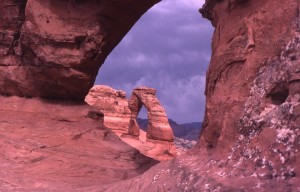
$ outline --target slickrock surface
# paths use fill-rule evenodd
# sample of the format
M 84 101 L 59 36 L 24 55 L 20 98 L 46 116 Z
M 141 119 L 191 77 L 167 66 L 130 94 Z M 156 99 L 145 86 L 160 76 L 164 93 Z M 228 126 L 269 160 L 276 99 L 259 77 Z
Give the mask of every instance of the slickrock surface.
M 123 133 L 128 133 L 129 123 L 130 125 L 131 112 L 128 106 L 128 101 L 126 98 L 126 93 L 121 90 L 116 90 L 108 86 L 102 85 L 95 85 L 89 92 L 85 99 L 88 104 L 96 108 L 104 114 L 104 120 L 103 125 L 111 129 L 120 136 Z
M 152 159 L 142 156 L 139 152 L 120 140 L 116 135 L 102 125 L 103 115 L 93 108 L 84 103 L 49 101 L 37 99 L 27 99 L 16 97 L 0 97 L 1 104 L 0 109 L 0 191 L 49 191 L 53 190 L 62 191 L 72 191 L 76 189 L 81 192 L 83 187 L 92 186 L 97 186 L 133 177 L 142 173 L 151 166 L 157 162 Z
M 177 155 L 178 154 L 180 154 L 181 150 L 177 150 L 177 149 L 174 142 L 156 140 L 152 140 L 147 138 L 147 134 L 144 130 L 140 130 L 140 134 L 138 138 L 130 136 L 131 135 L 122 135 L 121 139 L 128 144 L 134 148 L 140 151 L 140 153 L 147 156 L 159 161 L 162 161 L 174 159 Z
M 144 13 L 159 0 L 135 0 L 117 1 L 105 0 L 101 1 L 95 0 L 65 0 L 61 1 L 49 0 L 0 0 L 0 93 L 2 94 L 32 97 L 38 96 L 45 98 L 72 99 L 83 100 L 86 95 L 93 84 L 99 68 L 112 50 L 126 34 L 132 26 L 140 17 Z
M 172 119 L 168 119 L 170 125 L 174 134 L 174 143 L 178 155 L 185 153 L 185 152 L 194 147 L 199 139 L 199 135 L 201 130 L 202 123 L 200 122 L 187 123 L 183 124 L 179 124 L 173 120 Z M 147 130 L 148 120 L 149 119 L 145 119 L 137 118 L 137 122 L 141 129 L 145 131 Z
M 133 92 L 129 103 L 126 97 L 126 93 L 121 90 L 116 90 L 108 86 L 102 85 L 95 85 L 90 91 L 85 100 L 88 104 L 94 107 L 104 114 L 104 120 L 103 124 L 108 128 L 112 129 L 122 140 L 138 150 L 143 154 L 157 160 L 166 160 L 174 158 L 177 155 L 174 143 L 174 137 L 164 109 L 160 104 L 155 95 L 156 90 L 151 88 L 136 88 Z M 142 105 L 145 105 L 148 111 L 148 115 L 152 123 L 148 124 L 147 134 L 139 128 L 139 125 L 135 122 Z M 141 90 L 144 92 L 136 96 L 136 90 Z M 151 137 L 153 132 L 159 136 L 154 139 Z M 139 99 L 143 96 L 143 100 Z

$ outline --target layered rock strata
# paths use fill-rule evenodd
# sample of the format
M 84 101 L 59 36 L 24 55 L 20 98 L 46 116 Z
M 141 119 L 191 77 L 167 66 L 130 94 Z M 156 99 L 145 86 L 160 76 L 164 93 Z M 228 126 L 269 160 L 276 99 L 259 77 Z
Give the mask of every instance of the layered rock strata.
M 90 91 L 85 100 L 88 104 L 97 108 L 100 112 L 104 114 L 104 120 L 103 124 L 114 131 L 121 139 L 138 150 L 142 153 L 157 160 L 165 160 L 173 158 L 177 155 L 174 143 L 174 138 L 172 130 L 170 126 L 164 109 L 155 95 L 156 89 L 143 87 L 134 89 L 129 101 L 125 98 L 126 94 L 123 90 L 116 90 L 110 87 L 103 85 L 95 85 Z M 145 106 L 148 112 L 149 123 L 148 124 L 147 132 L 142 131 L 136 121 L 136 119 L 143 105 Z
M 299 160 L 299 131 L 300 125 L 298 120 L 299 92 L 298 77 L 300 63 L 299 58 L 299 1 L 287 0 L 283 5 L 281 1 L 224 1 L 215 4 L 210 10 L 205 7 L 202 11 L 205 16 L 209 15 L 216 28 L 212 45 L 213 55 L 207 75 L 206 94 L 207 99 L 206 112 L 201 141 L 199 145 L 202 151 L 206 151 L 210 158 L 217 160 L 226 159 L 227 166 L 231 167 L 238 163 L 240 168 L 244 167 L 247 171 L 243 173 L 244 177 L 256 174 L 263 179 L 271 180 L 278 180 L 291 179 L 300 173 Z M 230 171 L 230 174 L 239 174 L 240 170 Z
M 113 173 L 116 177 L 110 177 L 109 182 L 115 179 L 124 165 L 116 163 L 112 166 L 120 165 L 117 170 L 104 169 L 96 170 L 102 166 L 93 154 L 86 154 L 96 146 L 105 147 L 101 153 L 101 158 L 112 151 L 111 144 L 120 141 L 116 140 L 106 145 L 98 139 L 88 138 L 78 145 L 74 142 L 84 138 L 81 130 L 92 123 L 84 117 L 89 113 L 77 105 L 70 108 L 70 103 L 49 113 L 46 109 L 59 105 L 52 102 L 49 106 L 39 105 L 37 114 L 17 99 L 12 102 L 10 108 L 17 107 L 14 113 L 6 109 L 1 114 L 1 173 L 1 190 L 41 190 L 55 188 L 71 190 L 102 191 L 282 191 L 299 191 L 299 173 L 299 74 L 299 0 L 207 0 L 201 14 L 211 20 L 215 29 L 212 45 L 212 57 L 207 75 L 206 88 L 207 99 L 205 119 L 199 145 L 189 153 L 173 160 L 158 164 L 142 175 L 125 181 L 105 186 L 98 184 L 105 174 Z M 106 1 L 92 1 L 11 0 L 1 0 L 0 5 L 0 93 L 8 95 L 37 96 L 48 98 L 73 99 L 82 100 L 92 85 L 98 68 L 107 55 L 120 40 L 136 20 L 157 1 L 150 0 Z M 70 169 L 63 169 L 69 162 L 89 156 L 81 163 L 72 163 Z M 87 137 L 105 134 L 95 128 Z M 121 157 L 117 155 L 113 158 L 108 158 L 109 164 Z M 60 156 L 61 151 L 66 151 L 67 156 L 76 156 L 68 158 Z M 97 119 L 101 114 L 93 113 L 87 115 Z M 89 173 L 97 175 L 91 177 L 93 182 L 86 180 Z M 54 113 L 64 118 L 55 121 Z M 65 145 L 60 145 L 62 141 L 70 141 Z M 94 169 L 84 170 L 92 164 Z M 60 157 L 56 163 L 50 160 Z M 4 99 L 2 104 L 11 103 Z M 44 137 L 50 134 L 49 141 Z M 27 107 L 24 113 L 22 106 Z M 119 147 L 112 147 L 118 151 Z M 75 123 L 71 125 L 62 123 Z M 70 117 L 75 117 L 79 122 Z
M 102 85 L 95 85 L 89 92 L 85 99 L 88 104 L 95 107 L 104 114 L 104 118 L 103 125 L 111 129 L 120 136 L 123 133 L 128 133 L 128 129 L 130 122 L 131 112 L 128 106 L 128 101 L 126 98 L 126 93 L 121 90 L 116 90 L 108 86 Z
M 15 95 L 29 97 L 39 97 L 55 99 L 68 99 L 83 100 L 86 95 L 93 84 L 99 68 L 105 60 L 107 56 L 125 35 L 132 26 L 140 17 L 144 13 L 159 0 L 147 0 L 143 1 L 137 0 L 117 1 L 103 0 L 105 1 L 91 0 L 87 1 L 81 0 L 64 0 L 60 1 L 46 0 L 1 0 L 0 5 L 0 94 Z
M 132 120 L 130 125 L 129 132 L 134 134 L 138 133 L 139 127 L 137 123 L 136 124 L 136 119 L 140 111 L 143 104 L 147 110 L 148 115 L 147 138 L 149 139 L 165 141 L 170 141 L 170 142 L 174 141 L 174 136 L 171 128 L 165 111 L 161 104 L 156 96 L 156 90 L 152 88 L 144 87 L 139 87 L 134 89 L 132 95 L 129 100 L 129 107 L 131 110 L 132 114 L 131 118 Z

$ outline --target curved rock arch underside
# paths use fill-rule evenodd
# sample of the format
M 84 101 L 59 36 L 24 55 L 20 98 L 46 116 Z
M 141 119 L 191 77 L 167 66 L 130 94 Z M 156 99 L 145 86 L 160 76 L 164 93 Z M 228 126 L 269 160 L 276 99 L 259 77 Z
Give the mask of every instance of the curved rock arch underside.
M 210 20 L 215 28 L 212 43 L 212 57 L 207 74 L 206 89 L 206 111 L 202 133 L 198 145 L 187 154 L 170 161 L 158 164 L 137 177 L 117 183 L 113 183 L 145 171 L 134 169 L 140 166 L 142 157 L 136 158 L 135 151 L 129 148 L 120 149 L 121 143 L 107 132 L 92 121 L 102 119 L 101 114 L 93 111 L 83 104 L 42 101 L 38 102 L 34 99 L 0 96 L 3 103 L 0 107 L 1 127 L 1 165 L 0 190 L 18 190 L 67 189 L 98 191 L 218 191 L 298 191 L 300 186 L 299 139 L 300 117 L 300 53 L 300 35 L 299 0 L 207 0 L 200 11 L 202 15 Z M 133 25 L 150 7 L 159 2 L 158 0 L 30 0 L 1 0 L 0 8 L 0 93 L 7 96 L 38 97 L 55 99 L 82 100 L 92 86 L 98 70 L 107 56 Z M 91 152 L 83 146 L 96 146 L 98 140 L 93 138 L 97 134 L 103 138 L 103 144 L 97 146 L 109 146 L 108 141 L 112 144 L 120 144 L 107 150 L 102 148 L 102 155 L 118 153 L 111 159 L 119 169 L 123 167 L 117 159 L 135 163 L 129 165 L 133 170 L 116 177 L 118 171 L 109 166 L 104 169 L 96 169 L 103 164 L 96 163 L 99 156 L 88 154 L 92 159 L 94 169 L 85 169 L 86 164 L 75 172 L 71 167 L 51 172 L 46 168 L 55 158 L 49 154 L 59 155 L 62 151 L 74 155 L 78 152 Z M 67 141 L 59 144 L 50 139 L 50 131 L 43 134 L 42 130 L 59 127 L 65 134 L 52 136 L 58 141 Z M 106 186 L 100 185 L 95 178 L 105 173 L 111 179 Z M 78 122 L 90 127 L 89 131 L 77 131 Z M 62 166 L 62 162 L 72 159 L 68 156 L 56 161 L 54 168 Z M 45 139 L 37 141 L 36 135 L 41 132 Z M 31 102 L 40 107 L 37 114 L 33 109 Z M 76 108 L 82 112 L 72 111 L 69 116 L 66 110 Z M 18 138 L 13 138 L 12 130 L 18 133 Z M 82 176 L 80 184 L 75 179 L 78 175 Z M 52 107 L 54 110 L 44 110 L 43 106 Z M 11 118 L 15 115 L 19 116 L 18 122 Z M 32 131 L 36 127 L 36 131 L 25 134 L 27 129 Z M 78 145 L 77 149 L 67 147 L 71 145 Z M 68 133 L 73 140 L 68 140 Z M 78 156 L 84 158 L 87 154 Z M 49 145 L 42 144 L 47 141 Z

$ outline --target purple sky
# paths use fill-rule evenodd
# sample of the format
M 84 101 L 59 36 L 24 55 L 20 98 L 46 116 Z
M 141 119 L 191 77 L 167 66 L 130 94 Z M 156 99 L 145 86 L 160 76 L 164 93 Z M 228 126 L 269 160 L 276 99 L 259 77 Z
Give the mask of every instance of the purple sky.
M 203 0 L 164 0 L 156 5 L 142 17 L 109 56 L 99 72 L 96 83 L 108 85 L 116 89 L 120 89 L 126 91 L 128 98 L 134 88 L 142 85 L 152 87 L 157 89 L 157 95 L 160 100 L 161 104 L 165 107 L 168 117 L 180 123 L 202 121 L 204 113 L 205 103 L 204 88 L 205 90 L 205 75 L 210 58 L 211 51 L 210 46 L 213 29 L 209 21 L 202 18 L 198 10 L 203 5 Z M 142 117 L 146 117 L 143 112 Z

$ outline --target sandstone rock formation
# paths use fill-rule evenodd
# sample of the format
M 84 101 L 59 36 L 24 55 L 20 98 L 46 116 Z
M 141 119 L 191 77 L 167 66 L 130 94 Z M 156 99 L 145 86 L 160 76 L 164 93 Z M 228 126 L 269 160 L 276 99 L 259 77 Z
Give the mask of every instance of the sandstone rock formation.
M 209 1 L 201 12 L 210 19 L 216 28 L 212 45 L 213 53 L 207 77 L 206 93 L 207 101 L 202 137 L 199 145 L 202 151 L 207 151 L 210 159 L 222 159 L 229 169 L 238 163 L 237 169 L 226 174 L 241 174 L 241 169 L 245 168 L 244 176 L 256 175 L 260 178 L 271 181 L 278 180 L 287 182 L 300 173 L 299 154 L 299 131 L 300 125 L 298 119 L 299 114 L 297 110 L 299 103 L 299 80 L 298 75 L 300 63 L 299 58 L 299 21 L 299 0 L 287 0 L 283 5 L 281 1 L 234 1 L 224 1 L 214 4 L 212 8 L 208 8 Z
M 103 191 L 113 191 L 122 187 L 123 190 L 140 191 L 299 191 L 300 185 L 300 157 L 299 152 L 300 148 L 299 97 L 299 90 L 300 16 L 300 9 L 299 0 L 289 0 L 285 1 L 275 0 L 207 0 L 201 12 L 203 16 L 211 20 L 215 30 L 212 45 L 212 57 L 207 75 L 206 92 L 206 113 L 199 144 L 187 154 L 179 157 L 173 161 L 159 164 L 137 178 L 125 181 L 120 185 L 111 185 Z
M 162 162 L 138 177 L 104 186 L 102 184 L 127 178 L 141 171 L 137 168 L 149 160 L 141 156 L 125 144 L 104 128 L 98 127 L 100 123 L 88 118 L 101 119 L 101 113 L 90 113 L 87 105 L 52 101 L 41 102 L 37 99 L 22 99 L 14 97 L 1 97 L 0 120 L 1 125 L 0 172 L 1 191 L 25 191 L 61 189 L 73 191 L 230 191 L 298 191 L 300 186 L 299 97 L 299 69 L 300 35 L 299 0 L 207 0 L 201 12 L 203 16 L 211 20 L 215 30 L 212 45 L 212 57 L 207 75 L 206 94 L 207 98 L 205 119 L 200 141 L 192 151 L 171 161 Z M 92 85 L 98 69 L 104 59 L 137 19 L 158 0 L 105 0 L 101 1 L 65 0 L 60 1 L 42 0 L 1 0 L 0 7 L 0 94 L 23 96 L 82 100 Z M 144 160 L 137 162 L 137 156 Z
M 133 177 L 141 173 L 157 162 L 140 154 L 139 152 L 120 140 L 115 134 L 101 124 L 104 115 L 95 109 L 83 103 L 40 100 L 41 99 L 27 99 L 16 97 L 6 97 L 0 96 L 1 103 L 0 108 L 0 191 L 75 191 L 73 190 L 83 191 L 82 187 L 101 185 Z
M 178 156 L 179 155 L 185 153 L 185 152 L 194 147 L 199 139 L 200 132 L 202 127 L 201 122 L 197 122 L 180 124 L 171 119 L 168 119 L 170 125 L 174 134 L 174 144 L 176 148 Z M 147 130 L 148 123 L 148 119 L 145 119 L 137 118 L 137 122 L 141 129 L 145 131 Z
M 64 0 L 60 1 L 46 0 L 1 0 L 0 7 L 0 93 L 8 95 L 16 95 L 28 97 L 37 97 L 63 99 L 70 99 L 83 100 L 86 95 L 93 84 L 99 68 L 113 48 L 115 47 L 141 15 L 145 12 L 159 0 L 147 0 L 143 1 L 137 0 L 117 1 L 105 0 L 101 1 L 95 0 Z
M 129 101 L 129 107 L 132 113 L 131 119 L 132 119 L 129 129 L 129 134 L 132 133 L 135 135 L 138 133 L 139 127 L 137 123 L 136 124 L 136 119 L 140 111 L 143 104 L 147 110 L 148 114 L 148 120 L 149 118 L 147 129 L 147 138 L 155 140 L 167 141 L 171 142 L 174 141 L 174 136 L 171 127 L 170 127 L 166 113 L 164 109 L 155 95 L 156 95 L 156 90 L 152 88 L 144 87 L 139 87 L 134 89 L 131 97 Z
M 177 150 L 177 149 L 174 142 L 165 141 L 157 140 L 152 140 L 147 138 L 147 134 L 144 130 L 140 130 L 140 134 L 138 138 L 137 137 L 133 137 L 129 135 L 122 135 L 121 137 L 122 141 L 126 142 L 128 144 L 139 151 L 142 154 L 152 158 L 159 161 L 162 161 L 174 159 L 177 155 L 178 154 L 180 154 L 181 150 Z
M 90 186 L 97 186 L 133 177 L 142 173 L 157 161 L 140 154 L 137 150 L 123 142 L 112 132 L 102 125 L 103 115 L 93 108 L 82 102 L 85 96 L 93 84 L 97 71 L 107 56 L 144 12 L 158 1 L 152 0 L 143 1 L 135 0 L 121 1 L 101 0 L 64 0 L 60 1 L 46 0 L 0 0 L 0 131 L 0 191 L 83 191 Z M 57 100 L 43 100 L 30 97 L 39 97 Z M 69 100 L 81 100 L 81 102 L 61 101 L 62 99 Z
M 121 90 L 116 90 L 108 86 L 102 85 L 95 85 L 89 92 L 85 99 L 88 104 L 96 108 L 104 114 L 104 120 L 103 125 L 111 129 L 120 136 L 123 133 L 128 133 L 128 129 L 130 121 L 131 116 L 131 112 L 128 106 L 128 101 L 126 98 L 126 93 Z
M 104 119 L 103 124 L 114 131 L 121 139 L 138 150 L 145 155 L 158 160 L 167 160 L 175 157 L 177 153 L 174 143 L 174 137 L 164 109 L 159 102 L 155 95 L 156 90 L 151 88 L 135 88 L 129 101 L 125 98 L 126 94 L 123 90 L 114 90 L 113 88 L 103 85 L 95 85 L 90 91 L 85 100 L 88 104 L 97 108 L 100 112 L 104 114 Z M 139 125 L 135 122 L 141 108 L 144 104 L 148 110 L 149 124 L 148 122 L 147 137 L 145 132 L 141 131 Z

